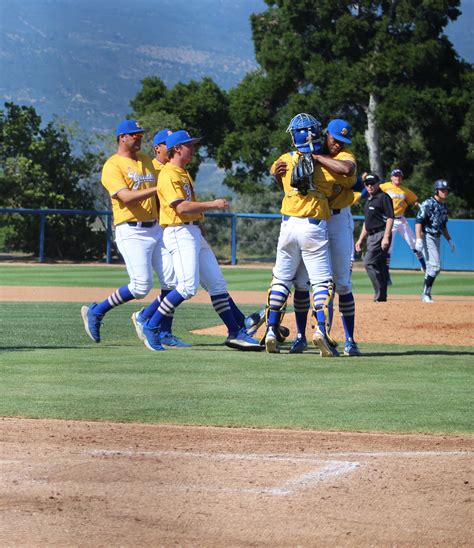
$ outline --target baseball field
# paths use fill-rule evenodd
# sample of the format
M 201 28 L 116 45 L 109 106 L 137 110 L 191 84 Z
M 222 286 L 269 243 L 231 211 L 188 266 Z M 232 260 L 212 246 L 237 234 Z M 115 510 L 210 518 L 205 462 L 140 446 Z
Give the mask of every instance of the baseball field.
M 151 353 L 137 338 L 129 317 L 141 306 L 137 302 L 119 307 L 107 314 L 99 346 L 85 336 L 79 307 L 102 298 L 129 280 L 122 266 L 0 264 L 1 380 L 0 384 L 1 546 L 103 545 L 124 546 L 178 545 L 209 546 L 472 546 L 474 430 L 473 397 L 474 337 L 474 274 L 443 272 L 437 281 L 433 304 L 420 303 L 421 272 L 393 272 L 388 303 L 373 303 L 370 284 L 364 271 L 354 271 L 353 279 L 357 305 L 356 334 L 363 357 L 322 359 L 315 347 L 300 355 L 288 355 L 289 341 L 279 354 L 237 352 L 224 346 L 225 333 L 204 292 L 175 312 L 174 332 L 194 347 Z M 224 268 L 233 298 L 247 314 L 263 307 L 272 271 L 267 268 Z M 342 341 L 342 329 L 336 317 L 332 334 Z M 283 322 L 295 333 L 291 308 Z

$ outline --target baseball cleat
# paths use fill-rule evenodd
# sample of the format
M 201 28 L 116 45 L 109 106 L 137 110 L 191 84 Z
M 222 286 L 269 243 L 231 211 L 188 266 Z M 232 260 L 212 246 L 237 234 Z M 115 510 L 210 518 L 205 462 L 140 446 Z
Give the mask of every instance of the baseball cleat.
M 231 348 L 239 350 L 248 351 L 260 351 L 263 349 L 259 342 L 255 339 L 250 336 L 244 329 L 240 329 L 237 333 L 230 333 L 225 341 L 225 345 Z
M 260 311 L 253 313 L 245 318 L 245 329 L 248 334 L 252 336 L 256 333 L 260 326 L 264 324 L 265 318 L 265 309 L 260 310 Z
M 94 342 L 99 343 L 100 341 L 100 329 L 104 315 L 102 314 L 94 314 L 94 309 L 97 305 L 94 303 L 89 306 L 82 306 L 81 311 L 82 318 L 84 323 L 85 330 L 88 335 Z
M 141 315 L 142 310 L 133 313 L 131 317 L 133 325 L 134 325 L 139 340 L 144 341 L 145 339 L 143 332 L 144 323 L 146 321 Z
M 280 348 L 279 350 L 277 336 L 274 331 L 273 327 L 269 327 L 266 334 L 265 339 L 265 348 L 267 353 L 280 353 Z
M 167 346 L 175 348 L 184 348 L 191 347 L 192 345 L 181 340 L 181 339 L 170 332 L 160 332 L 160 341 L 163 346 Z
M 160 331 L 159 327 L 151 328 L 147 325 L 149 323 L 147 322 L 144 323 L 143 328 L 144 343 L 147 348 L 152 351 L 161 351 L 166 349 L 161 345 L 160 337 Z
M 313 344 L 319 348 L 321 357 L 338 357 L 339 355 L 338 351 L 332 346 L 327 337 L 318 327 L 315 332 L 312 339 Z
M 302 337 L 297 337 L 292 343 L 289 352 L 290 354 L 294 353 L 297 354 L 302 353 L 307 349 L 308 345 L 306 340 Z
M 432 303 L 434 302 L 431 296 L 432 295 L 427 294 L 423 294 L 421 298 L 422 302 L 427 303 Z
M 344 347 L 344 355 L 347 356 L 361 356 L 362 354 L 358 348 L 357 344 L 353 341 L 346 341 L 346 343 Z

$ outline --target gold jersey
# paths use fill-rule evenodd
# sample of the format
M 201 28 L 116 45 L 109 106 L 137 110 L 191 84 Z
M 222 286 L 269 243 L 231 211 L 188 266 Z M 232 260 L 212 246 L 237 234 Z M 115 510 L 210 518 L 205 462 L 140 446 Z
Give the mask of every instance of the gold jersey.
M 188 171 L 169 162 L 162 167 L 158 180 L 158 196 L 160 203 L 160 223 L 162 227 L 179 225 L 186 222 L 195 221 L 204 219 L 204 215 L 199 213 L 184 215 L 178 215 L 175 209 L 172 205 L 182 200 L 191 201 L 197 201 L 194 190 L 193 181 Z
M 333 189 L 330 197 L 329 198 L 329 205 L 330 209 L 341 209 L 350 206 L 354 201 L 354 193 L 352 188 L 356 180 L 356 169 L 353 175 L 348 176 L 337 174 L 333 174 L 322 168 L 326 172 L 325 176 L 333 183 Z M 352 151 L 345 149 L 332 158 L 335 160 L 352 161 L 356 166 L 356 160 Z
M 281 214 L 286 215 L 300 217 L 308 217 L 327 220 L 330 216 L 328 201 L 328 197 L 331 193 L 332 189 L 332 184 L 326 181 L 323 173 L 315 165 L 315 172 L 313 177 L 313 181 L 315 185 L 315 190 L 310 190 L 307 195 L 300 194 L 296 189 L 291 186 L 291 177 L 294 166 L 296 165 L 301 154 L 297 151 L 283 154 L 272 165 L 270 170 L 273 175 L 275 173 L 276 165 L 279 161 L 285 162 L 288 168 L 282 179 L 283 189 L 285 194 L 282 201 Z
M 393 205 L 394 209 L 394 213 L 396 217 L 403 216 L 408 206 L 419 200 L 416 194 L 408 188 L 401 185 L 395 185 L 390 181 L 380 185 L 380 188 L 392 198 Z
M 108 158 L 103 167 L 102 172 L 101 181 L 103 185 L 108 191 L 111 198 L 114 224 L 116 225 L 130 221 L 145 221 L 156 220 L 158 216 L 156 201 L 153 196 L 136 203 L 126 205 L 117 198 L 117 193 L 122 189 L 139 190 L 156 186 L 156 172 L 151 159 L 143 153 L 137 152 L 137 160 L 135 160 L 115 154 Z

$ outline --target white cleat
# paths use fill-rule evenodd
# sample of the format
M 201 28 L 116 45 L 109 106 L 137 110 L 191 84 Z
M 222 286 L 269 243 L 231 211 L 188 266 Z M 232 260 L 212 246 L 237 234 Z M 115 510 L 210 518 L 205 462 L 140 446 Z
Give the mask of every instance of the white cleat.
M 421 298 L 422 302 L 425 303 L 432 303 L 434 302 L 430 295 L 426 294 L 423 294 Z
M 267 353 L 280 353 L 280 350 L 278 346 L 278 342 L 277 337 L 272 327 L 269 327 L 267 333 L 265 337 L 265 348 Z
M 331 345 L 327 337 L 317 328 L 313 336 L 312 341 L 315 346 L 319 348 L 321 357 L 338 357 L 339 354 L 336 348 Z

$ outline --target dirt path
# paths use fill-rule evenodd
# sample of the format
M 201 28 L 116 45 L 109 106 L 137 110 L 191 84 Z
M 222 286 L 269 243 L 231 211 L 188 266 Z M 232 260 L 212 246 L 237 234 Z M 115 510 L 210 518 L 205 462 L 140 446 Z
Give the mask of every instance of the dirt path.
M 0 505 L 1 518 L 0 545 L 56 546 L 60 545 L 111 546 L 191 545 L 196 546 L 402 546 L 469 546 L 474 542 L 472 530 L 474 438 L 395 435 L 195 427 L 3 419 L 0 423 L 0 458 L 2 462 Z

